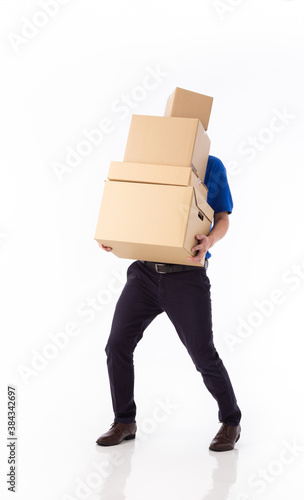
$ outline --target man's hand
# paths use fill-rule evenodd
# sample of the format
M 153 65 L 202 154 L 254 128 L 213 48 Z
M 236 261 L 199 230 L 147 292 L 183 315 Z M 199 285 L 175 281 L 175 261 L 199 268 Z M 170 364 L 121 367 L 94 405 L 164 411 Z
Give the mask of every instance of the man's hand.
M 209 236 L 201 235 L 196 235 L 196 239 L 197 239 L 199 243 L 191 249 L 192 253 L 197 252 L 197 254 L 193 257 L 188 257 L 188 260 L 190 260 L 195 263 L 200 263 L 207 252 L 211 246 L 211 242 L 209 238 Z
M 108 252 L 112 251 L 112 247 L 108 247 L 101 245 L 103 244 L 98 243 L 99 247 Z
M 229 224 L 229 217 L 228 212 L 219 212 L 214 214 L 214 223 L 213 227 L 208 236 L 202 235 L 196 235 L 196 239 L 198 240 L 199 244 L 195 246 L 191 249 L 192 253 L 197 251 L 197 254 L 193 257 L 188 257 L 188 259 L 195 263 L 200 263 L 208 250 L 218 241 L 223 238 L 228 230 Z

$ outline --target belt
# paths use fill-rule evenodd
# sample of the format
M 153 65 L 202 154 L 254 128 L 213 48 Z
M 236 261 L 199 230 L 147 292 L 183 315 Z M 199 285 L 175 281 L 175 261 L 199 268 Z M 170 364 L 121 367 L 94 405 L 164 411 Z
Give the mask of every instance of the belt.
M 139 261 L 145 264 L 147 268 L 157 272 L 157 273 L 162 274 L 172 273 L 186 271 L 191 271 L 199 269 L 203 269 L 201 267 L 182 265 L 174 264 L 170 264 L 160 263 L 148 261 Z M 206 269 L 207 271 L 208 265 L 208 260 L 206 259 L 204 263 L 204 269 Z

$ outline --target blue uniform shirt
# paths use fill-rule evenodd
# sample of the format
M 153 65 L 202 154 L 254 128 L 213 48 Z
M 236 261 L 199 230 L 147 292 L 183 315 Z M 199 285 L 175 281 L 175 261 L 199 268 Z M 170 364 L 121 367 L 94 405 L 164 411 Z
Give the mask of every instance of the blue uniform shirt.
M 222 212 L 226 212 L 231 213 L 233 208 L 233 202 L 228 182 L 226 169 L 220 159 L 210 155 L 208 160 L 204 182 L 208 190 L 207 203 L 211 206 L 215 213 Z M 211 254 L 208 250 L 206 254 L 206 259 L 210 258 Z

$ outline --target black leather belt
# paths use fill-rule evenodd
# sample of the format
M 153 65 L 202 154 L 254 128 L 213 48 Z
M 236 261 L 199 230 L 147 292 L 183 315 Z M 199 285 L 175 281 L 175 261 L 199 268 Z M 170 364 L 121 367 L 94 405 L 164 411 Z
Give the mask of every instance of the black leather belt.
M 149 261 L 140 261 L 145 264 L 147 268 L 157 272 L 157 273 L 162 274 L 179 272 L 186 271 L 192 271 L 198 269 L 202 269 L 202 267 L 173 264 L 169 264 L 153 262 Z M 204 267 L 207 271 L 208 265 L 208 260 L 206 259 L 204 265 Z

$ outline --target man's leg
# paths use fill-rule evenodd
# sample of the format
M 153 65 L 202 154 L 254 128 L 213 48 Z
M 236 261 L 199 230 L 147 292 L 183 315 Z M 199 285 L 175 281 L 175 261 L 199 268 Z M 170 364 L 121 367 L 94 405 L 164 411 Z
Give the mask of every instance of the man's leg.
M 238 406 L 229 376 L 213 344 L 212 321 L 210 290 L 210 282 L 205 269 L 166 274 L 163 280 L 163 293 L 161 297 L 161 304 L 174 325 L 181 340 L 186 347 L 197 369 L 201 374 L 208 390 L 217 401 L 219 409 L 218 415 L 219 421 L 232 426 L 237 426 L 241 418 L 241 412 Z
M 142 337 L 144 331 L 154 318 L 163 311 L 157 304 L 157 277 L 149 276 L 144 267 L 140 262 L 136 261 L 129 266 L 127 273 L 127 282 L 117 303 L 112 323 L 112 327 L 105 350 L 107 355 L 107 361 L 113 408 L 115 417 L 114 421 L 127 424 L 135 421 L 136 409 L 136 405 L 134 399 L 134 374 L 133 355 L 136 345 Z

